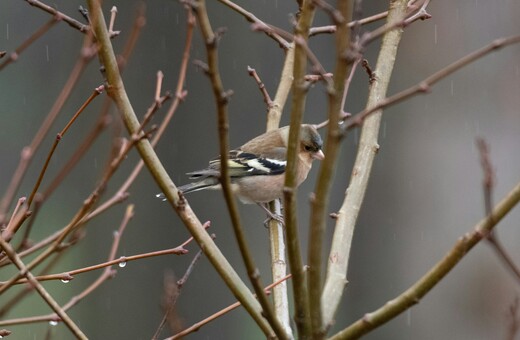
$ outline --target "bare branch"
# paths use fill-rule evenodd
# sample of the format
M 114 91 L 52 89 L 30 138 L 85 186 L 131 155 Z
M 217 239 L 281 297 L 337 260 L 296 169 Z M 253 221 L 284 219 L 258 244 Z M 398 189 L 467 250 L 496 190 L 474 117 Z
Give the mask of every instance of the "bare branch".
M 217 107 L 220 155 L 220 181 L 228 209 L 236 239 L 250 279 L 258 298 L 262 311 L 263 317 L 260 318 L 257 308 L 246 308 L 250 314 L 257 323 L 267 337 L 273 337 L 275 333 L 278 338 L 283 339 L 287 338 L 285 331 L 274 313 L 273 309 L 263 290 L 259 271 L 255 263 L 241 223 L 235 198 L 231 190 L 231 184 L 229 175 L 228 160 L 229 143 L 228 138 L 228 129 L 229 125 L 228 120 L 227 109 L 228 97 L 221 81 L 218 62 L 217 43 L 217 38 L 211 26 L 206 9 L 206 5 L 204 0 L 199 0 L 195 8 L 195 12 L 198 18 L 199 25 L 206 44 L 206 51 L 208 62 L 208 73 L 212 86 Z M 268 321 L 268 325 L 264 322 Z
M 270 27 L 270 26 L 258 18 L 252 13 L 247 11 L 243 8 L 235 3 L 229 0 L 218 0 L 222 3 L 243 16 L 250 22 L 257 26 Z M 263 30 L 268 36 L 276 41 L 279 45 L 285 49 L 288 49 L 289 43 L 279 35 L 271 30 Z
M 494 217 L 492 213 L 493 201 L 492 197 L 495 184 L 495 173 L 491 161 L 489 147 L 486 141 L 482 138 L 478 138 L 476 142 L 479 150 L 481 161 L 481 166 L 484 174 L 483 183 L 483 188 L 485 208 L 485 216 L 492 221 Z M 496 230 L 492 230 L 486 238 L 504 264 L 512 273 L 520 284 L 520 268 L 516 265 L 498 237 Z
M 88 25 L 85 25 L 61 12 L 58 11 L 54 8 L 45 4 L 40 1 L 36 0 L 25 0 L 30 5 L 39 8 L 52 15 L 61 17 L 61 21 L 62 20 L 67 23 L 72 27 L 78 30 L 83 33 L 87 33 L 90 28 Z
M 370 176 L 372 167 L 378 148 L 378 135 L 382 112 L 378 111 L 363 124 L 359 146 L 350 181 L 343 203 L 337 215 L 332 243 L 329 253 L 326 278 L 321 297 L 321 307 L 323 311 L 323 327 L 328 330 L 334 322 L 334 316 L 338 307 L 347 281 L 346 277 L 348 266 L 352 237 L 357 218 L 362 204 Z M 376 82 L 369 87 L 369 94 L 366 107 L 370 108 L 380 99 L 386 96 L 402 31 L 398 30 L 389 30 L 385 36 L 379 53 L 375 72 L 378 77 Z M 400 0 L 392 3 L 387 22 L 401 21 L 406 11 L 407 0 Z M 337 126 L 338 120 L 332 121 L 328 128 L 337 127 L 336 133 L 339 135 L 344 124 Z M 327 210 L 320 210 L 317 216 L 322 224 L 327 215 Z M 316 201 L 316 205 L 320 204 L 321 196 Z M 327 164 L 327 158 L 323 167 Z
M 270 110 L 273 104 L 273 103 L 266 89 L 264 84 L 261 80 L 256 71 L 256 70 L 248 66 L 247 68 L 248 70 L 249 75 L 253 77 L 255 80 L 263 96 L 265 104 L 266 104 L 268 110 Z
M 350 339 L 358 338 L 392 319 L 404 311 L 416 304 L 432 289 L 468 254 L 470 250 L 488 234 L 520 201 L 520 183 L 518 183 L 505 197 L 502 201 L 497 204 L 492 211 L 493 221 L 486 217 L 476 224 L 473 230 L 460 237 L 451 250 L 421 278 L 400 295 L 373 312 L 365 314 L 365 316 L 330 338 L 331 340 Z

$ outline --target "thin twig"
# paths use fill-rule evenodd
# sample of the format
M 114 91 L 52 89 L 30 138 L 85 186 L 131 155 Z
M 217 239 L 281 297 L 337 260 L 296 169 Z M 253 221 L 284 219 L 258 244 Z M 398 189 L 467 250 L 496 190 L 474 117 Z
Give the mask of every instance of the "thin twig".
M 243 16 L 247 20 L 250 22 L 260 26 L 268 27 L 270 26 L 258 18 L 252 13 L 246 10 L 240 6 L 233 2 L 229 0 L 218 0 L 222 3 Z M 276 41 L 279 45 L 285 49 L 289 48 L 289 43 L 279 35 L 271 30 L 264 30 L 264 33 Z
M 53 192 L 58 188 L 61 183 L 88 151 L 96 140 L 109 125 L 111 121 L 111 116 L 102 113 L 98 118 L 92 129 L 73 153 L 72 157 L 67 161 L 43 193 L 41 199 L 48 199 Z
M 68 271 L 57 274 L 51 274 L 38 276 L 34 277 L 39 281 L 60 280 L 73 280 L 75 275 L 84 273 L 100 269 L 114 265 L 125 265 L 126 263 L 147 258 L 168 255 L 184 255 L 189 251 L 181 246 L 178 247 L 150 252 L 128 256 L 121 256 L 120 258 L 94 265 L 78 269 Z M 17 281 L 14 283 L 16 284 L 26 283 L 28 281 L 21 279 Z M 1 286 L 4 282 L 0 282 Z
M 18 214 L 19 211 L 25 203 L 27 199 L 26 197 L 22 197 L 20 198 L 19 198 L 11 216 L 11 218 L 8 223 L 6 228 L 5 229 L 7 230 L 12 229 L 12 225 L 15 223 L 15 218 Z M 2 236 L 7 240 L 11 238 L 7 236 L 7 234 L 5 234 L 5 235 Z
M 61 20 L 67 23 L 72 27 L 78 30 L 83 33 L 87 33 L 90 29 L 89 25 L 85 25 L 78 21 L 68 16 L 63 13 L 58 11 L 54 8 L 45 4 L 40 1 L 36 0 L 24 0 L 30 5 L 39 8 L 52 15 L 55 16 L 59 15 L 61 18 Z
M 138 133 L 142 132 L 152 118 L 154 114 L 158 111 L 165 102 L 172 98 L 172 96 L 169 92 L 162 96 L 156 97 L 151 105 L 145 114 L 140 126 Z
M 175 306 L 178 298 L 184 285 L 187 281 L 195 266 L 195 265 L 202 256 L 202 250 L 199 250 L 190 263 L 186 271 L 181 279 L 177 281 L 175 290 L 174 295 L 170 297 L 167 302 L 165 314 L 158 327 L 151 340 L 157 339 L 165 324 L 168 319 L 170 314 Z
M 326 87 L 330 88 L 333 83 L 331 78 L 328 73 L 321 64 L 319 60 L 314 53 L 310 48 L 305 40 L 300 37 L 295 36 L 294 41 L 296 45 L 300 45 L 305 51 L 308 57 L 312 64 L 312 71 L 313 71 L 320 75 L 319 79 L 323 81 Z
M 478 138 L 476 142 L 480 153 L 481 165 L 484 176 L 482 185 L 483 187 L 485 211 L 485 216 L 491 220 L 495 217 L 492 215 L 493 199 L 493 192 L 495 184 L 495 173 L 491 161 L 489 147 L 486 141 L 482 138 Z M 496 253 L 505 265 L 512 273 L 519 283 L 520 281 L 520 269 L 515 263 L 510 255 L 507 251 L 498 237 L 496 230 L 492 230 L 487 237 L 488 242 L 492 246 Z
M 155 97 L 155 101 L 158 102 L 160 101 L 162 89 L 162 84 L 164 77 L 164 75 L 162 71 L 160 69 L 157 73 L 156 88 Z
M 388 10 L 380 13 L 367 17 L 357 20 L 354 20 L 348 23 L 348 27 L 351 28 L 358 26 L 366 25 L 377 21 L 385 19 L 388 15 Z M 337 29 L 336 25 L 329 25 L 325 26 L 315 27 L 310 28 L 309 36 L 313 36 L 318 34 L 322 34 L 335 33 Z M 426 19 L 426 17 L 422 11 L 420 11 L 424 9 L 422 7 L 426 8 L 427 3 L 425 7 L 423 2 L 423 5 L 413 17 L 413 21 L 421 19 Z M 411 1 L 408 5 L 409 8 L 416 8 L 414 3 L 418 1 Z M 412 22 L 410 21 L 408 24 Z
M 111 16 L 110 18 L 108 30 L 110 34 L 115 31 L 114 30 L 115 21 L 118 11 L 116 6 L 112 6 L 111 11 Z
M 91 95 L 82 105 L 78 110 L 68 122 L 61 132 L 57 134 L 55 141 L 53 145 L 50 150 L 44 165 L 35 184 L 27 202 L 27 206 L 30 207 L 34 198 L 34 196 L 38 190 L 46 171 L 51 159 L 58 144 L 65 136 L 67 132 L 72 125 L 89 104 L 99 95 L 104 91 L 104 86 L 102 85 L 96 88 L 95 88 Z
M 249 75 L 253 77 L 255 80 L 264 99 L 265 105 L 266 103 L 267 110 L 270 110 L 273 104 L 273 103 L 266 88 L 265 89 L 265 85 L 260 78 L 257 73 L 255 69 L 248 66 L 247 67 L 247 68 Z
M 509 340 L 515 340 L 519 330 L 520 330 L 520 300 L 517 295 L 514 300 L 510 307 L 508 312 L 509 326 L 508 333 L 506 339 Z

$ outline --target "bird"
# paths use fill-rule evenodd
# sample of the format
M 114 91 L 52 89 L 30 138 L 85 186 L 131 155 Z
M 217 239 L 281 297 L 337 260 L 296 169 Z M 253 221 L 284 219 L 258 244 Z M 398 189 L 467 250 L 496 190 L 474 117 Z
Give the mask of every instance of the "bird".
M 239 199 L 243 203 L 247 204 L 256 203 L 267 213 L 269 217 L 283 223 L 283 217 L 272 213 L 265 204 L 282 197 L 285 178 L 289 133 L 289 125 L 273 130 L 269 131 L 252 139 L 236 149 L 229 151 L 228 158 L 228 170 L 232 191 Z M 299 186 L 306 178 L 312 166 L 313 160 L 323 160 L 325 156 L 322 150 L 323 142 L 315 126 L 308 124 L 302 124 L 300 128 L 300 138 L 298 148 L 296 179 L 296 185 Z M 192 182 L 177 188 L 182 194 L 208 189 L 221 189 L 220 178 L 221 162 L 219 157 L 210 161 L 208 167 L 204 169 L 187 173 Z

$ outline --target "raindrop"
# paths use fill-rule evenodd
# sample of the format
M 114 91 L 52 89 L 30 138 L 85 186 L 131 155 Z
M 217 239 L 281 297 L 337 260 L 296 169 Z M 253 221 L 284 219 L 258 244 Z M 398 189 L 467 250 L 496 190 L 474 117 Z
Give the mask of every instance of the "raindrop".
M 119 235 L 119 231 L 118 230 L 114 230 L 113 232 L 113 236 L 116 237 L 120 236 Z
M 127 263 L 125 258 L 124 256 L 120 258 L 120 260 L 119 264 L 118 264 L 120 268 L 124 268 L 125 267 Z
M 437 26 L 435 23 L 434 28 L 434 44 L 437 44 L 438 42 Z
M 9 40 L 9 24 L 6 24 L 6 40 Z
M 49 47 L 50 46 L 46 45 L 46 57 L 48 63 L 49 61 Z
M 55 320 L 51 320 L 50 322 L 49 320 L 49 325 L 52 326 L 56 326 L 58 323 L 59 322 Z
M 68 283 L 71 281 L 68 279 L 61 279 L 61 282 L 64 283 Z
M 407 325 L 410 326 L 411 326 L 411 309 L 408 309 L 407 314 Z

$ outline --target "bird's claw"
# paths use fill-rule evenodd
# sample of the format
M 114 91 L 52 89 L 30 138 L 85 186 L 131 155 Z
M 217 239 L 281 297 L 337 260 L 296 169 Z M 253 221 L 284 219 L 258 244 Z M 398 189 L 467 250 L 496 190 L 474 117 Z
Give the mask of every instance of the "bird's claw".
M 270 221 L 274 220 L 280 224 L 284 227 L 285 226 L 284 219 L 282 215 L 272 214 L 270 216 L 269 214 L 266 220 L 265 219 L 263 223 L 266 228 L 270 227 L 269 226 Z

